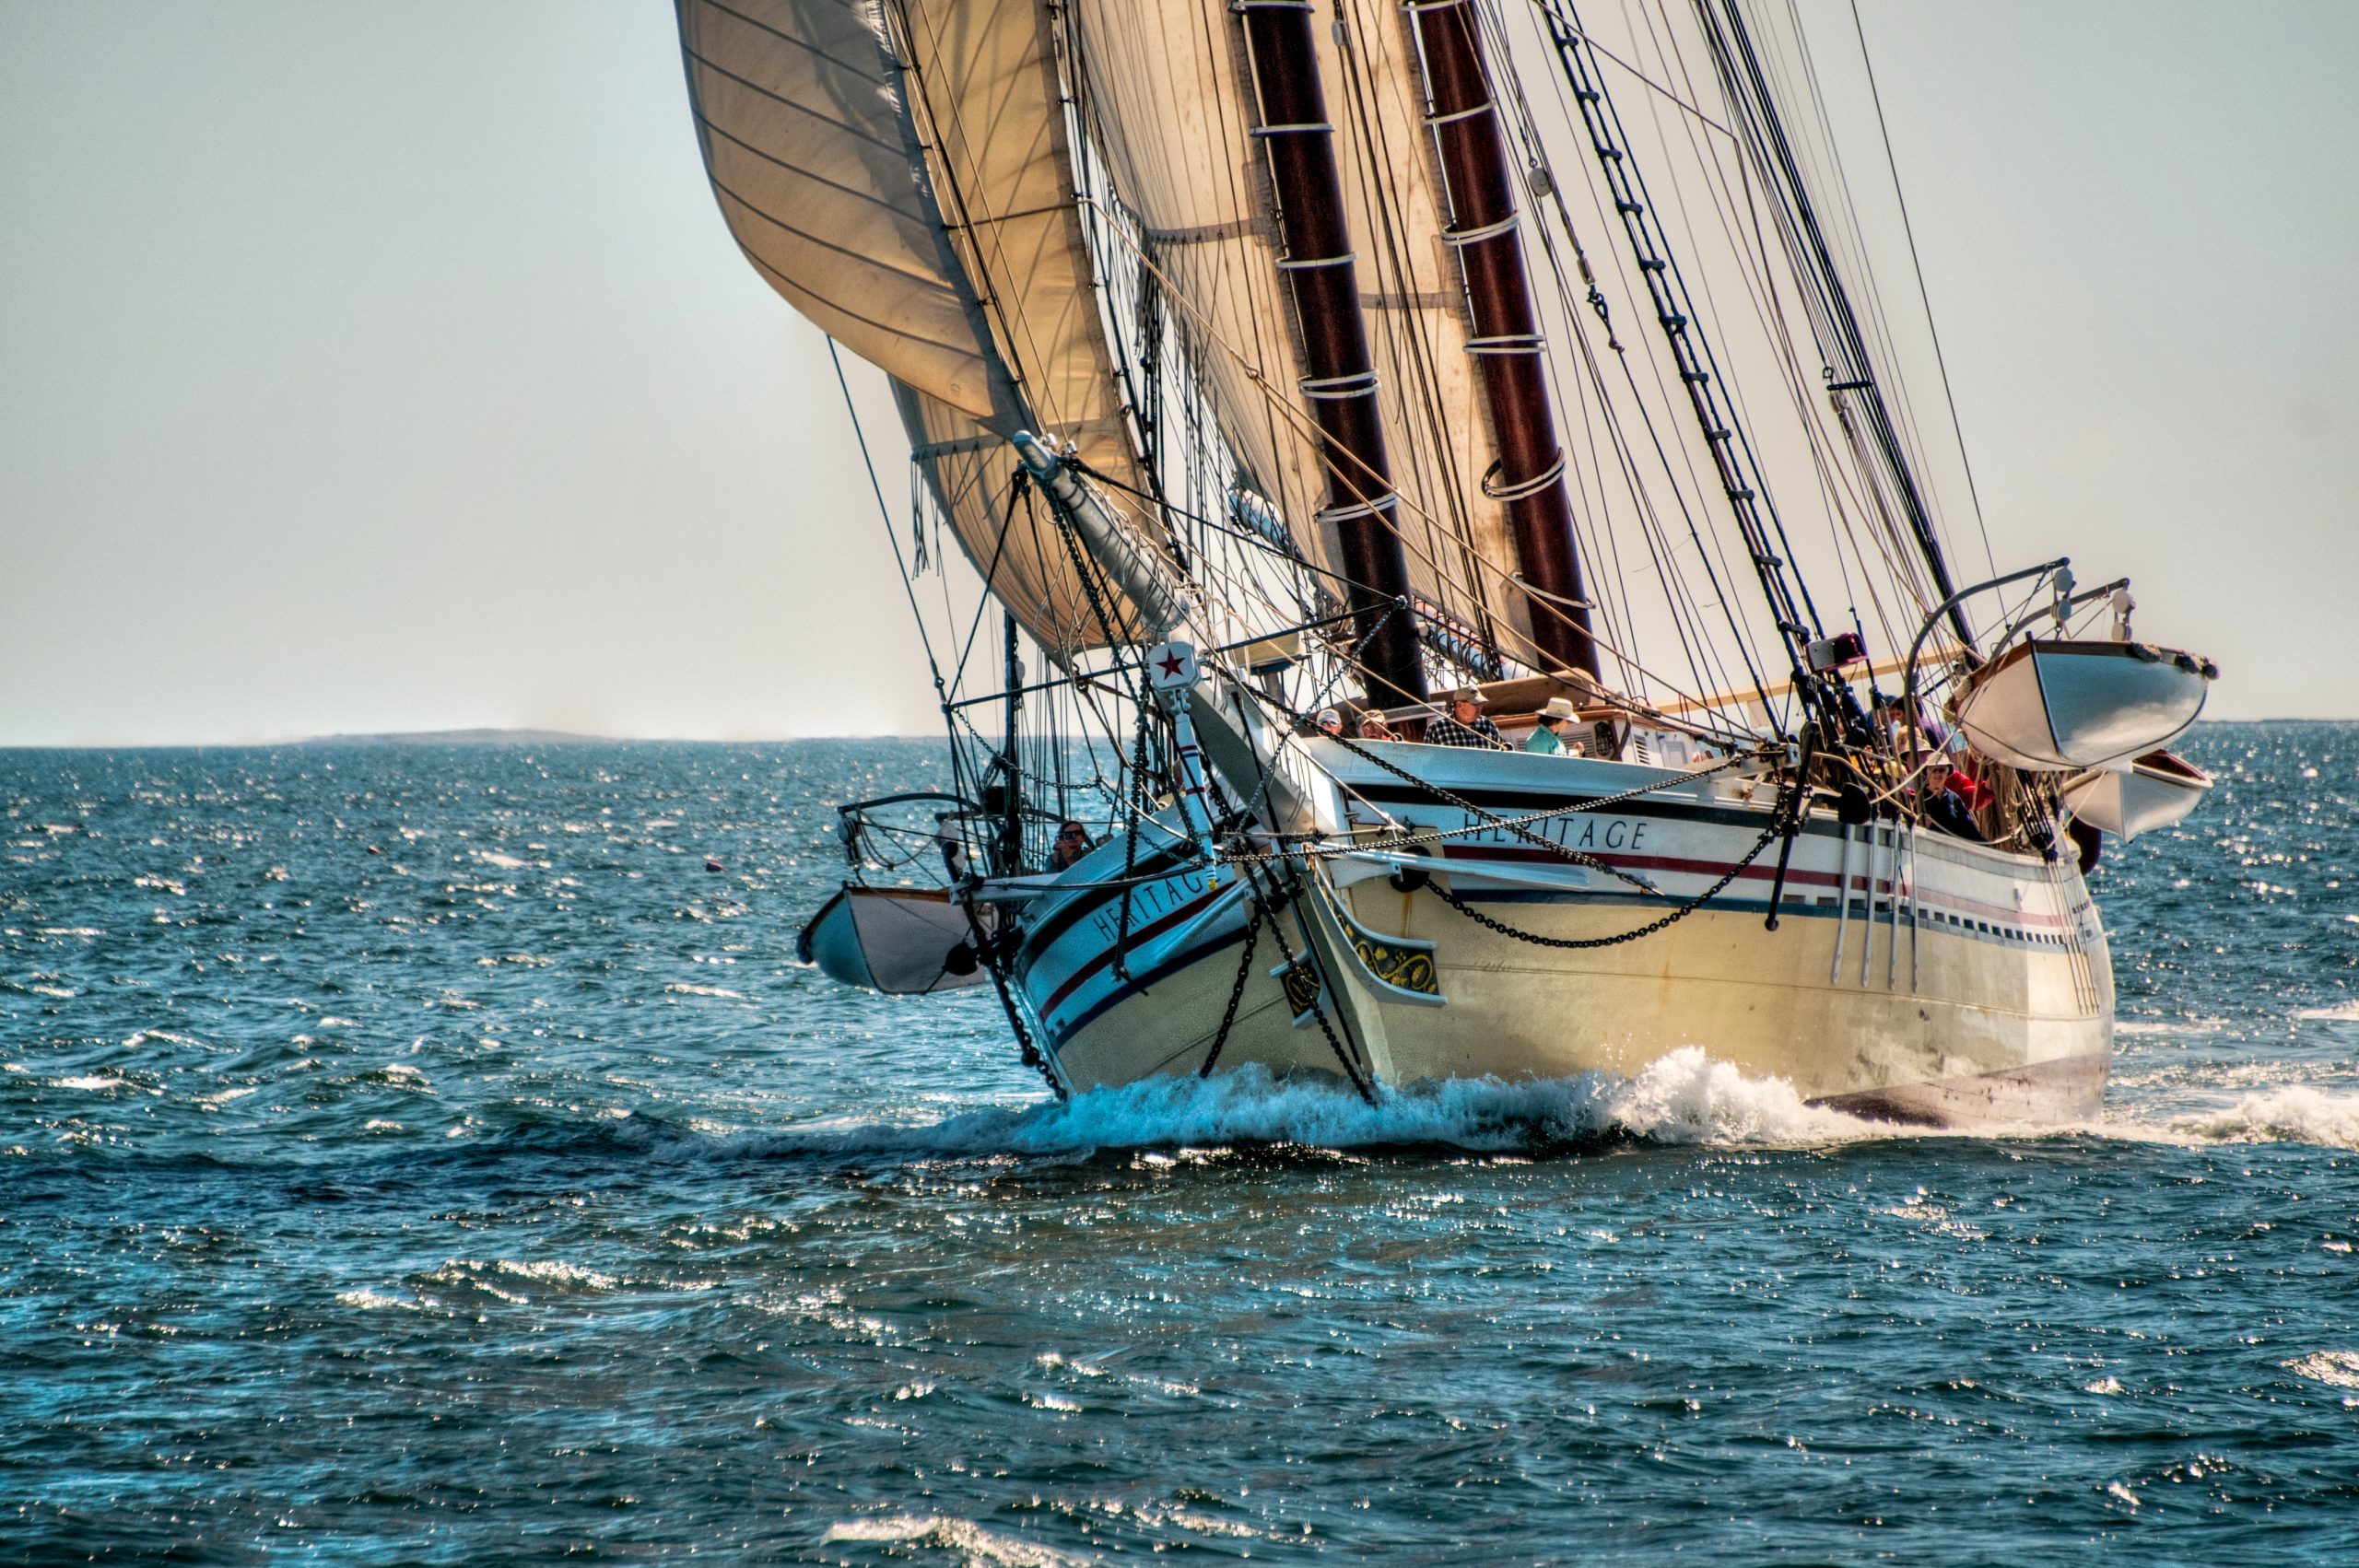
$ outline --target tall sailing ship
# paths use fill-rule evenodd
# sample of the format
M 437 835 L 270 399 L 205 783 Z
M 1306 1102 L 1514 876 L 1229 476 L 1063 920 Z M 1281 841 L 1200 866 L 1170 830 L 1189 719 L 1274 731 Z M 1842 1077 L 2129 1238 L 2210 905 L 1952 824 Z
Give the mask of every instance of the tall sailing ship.
M 804 953 L 836 978 L 901 995 L 992 987 L 1024 1059 L 1060 1094 L 1166 1074 L 1327 1072 L 1369 1096 L 1427 1079 L 1628 1073 L 1686 1046 L 1855 1113 L 1935 1123 L 2085 1116 L 2103 1095 L 2114 1005 L 2107 943 L 2083 876 L 2104 844 L 2185 815 L 2210 780 L 2163 749 L 2197 718 L 2213 666 L 2137 638 L 2126 581 L 2082 587 L 2065 558 L 2013 566 L 1991 558 L 1922 298 L 1886 294 L 1868 263 L 1907 222 L 1888 161 L 1835 130 L 1879 105 L 1857 14 L 1817 27 L 1784 0 L 1628 0 L 1608 16 L 1532 0 L 677 0 L 687 80 L 713 192 L 752 266 L 836 344 L 887 374 L 910 452 L 907 532 L 877 495 L 943 698 L 951 784 L 841 808 L 851 879 L 804 931 Z

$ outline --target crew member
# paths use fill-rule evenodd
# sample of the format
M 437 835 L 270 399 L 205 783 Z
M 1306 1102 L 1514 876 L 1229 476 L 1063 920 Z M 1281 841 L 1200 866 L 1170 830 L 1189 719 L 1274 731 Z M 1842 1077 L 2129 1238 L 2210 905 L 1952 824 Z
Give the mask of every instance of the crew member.
M 1918 802 L 1927 820 L 1935 826 L 1956 837 L 1975 842 L 1984 842 L 1984 837 L 1966 802 L 1952 788 L 1952 761 L 1944 750 L 1927 755 L 1917 788 Z
M 1509 749 L 1494 722 L 1481 712 L 1480 692 L 1471 687 L 1450 695 L 1449 716 L 1428 721 L 1424 740 L 1430 744 L 1484 749 Z

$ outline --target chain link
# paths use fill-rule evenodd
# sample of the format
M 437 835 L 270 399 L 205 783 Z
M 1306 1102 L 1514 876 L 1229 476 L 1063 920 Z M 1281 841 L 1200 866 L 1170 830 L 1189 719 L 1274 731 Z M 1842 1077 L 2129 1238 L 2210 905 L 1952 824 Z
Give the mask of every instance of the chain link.
M 1531 944 L 1562 950 L 1596 949 L 1630 942 L 1659 932 L 1697 910 L 1729 886 L 1743 870 L 1754 862 L 1784 828 L 1786 813 L 1783 800 L 1754 846 L 1724 875 L 1695 898 L 1646 925 L 1615 936 L 1586 939 L 1554 938 L 1520 930 L 1479 911 L 1465 901 L 1454 891 L 1433 883 L 1433 890 L 1459 913 L 1496 932 Z

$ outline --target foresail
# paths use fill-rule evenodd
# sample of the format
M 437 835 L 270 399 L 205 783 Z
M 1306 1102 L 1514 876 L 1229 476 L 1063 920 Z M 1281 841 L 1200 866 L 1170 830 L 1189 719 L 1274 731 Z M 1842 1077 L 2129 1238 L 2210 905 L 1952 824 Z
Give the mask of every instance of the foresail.
M 676 9 L 691 99 L 710 183 L 732 231 L 751 263 L 790 304 L 854 353 L 898 379 L 980 418 L 1014 414 L 996 376 L 978 308 L 939 221 L 900 84 L 872 0 L 677 0 Z
M 1043 10 L 1034 0 L 885 0 L 906 57 L 911 101 L 953 248 L 974 282 L 997 347 L 1036 426 L 1081 447 L 1087 461 L 1133 486 L 1122 419 L 1123 400 L 1108 345 L 1074 186 L 1055 48 Z
M 1027 427 L 1054 435 L 1118 485 L 1140 489 L 1074 194 L 1056 56 L 1044 17 L 1029 0 L 676 0 L 688 80 L 711 184 L 733 233 L 753 264 L 791 304 L 836 339 L 893 377 L 921 484 L 987 585 L 1051 653 L 1097 646 L 1107 637 L 1068 553 L 1022 518 L 1011 528 L 1006 498 L 1015 462 L 1006 439 Z
M 1052 658 L 1121 639 L 1131 607 L 1098 579 L 1096 604 L 1074 563 L 1075 556 L 1044 505 L 1010 502 L 1015 469 L 1008 442 L 963 412 L 897 380 L 894 392 L 924 497 L 954 533 L 961 549 L 997 599 Z

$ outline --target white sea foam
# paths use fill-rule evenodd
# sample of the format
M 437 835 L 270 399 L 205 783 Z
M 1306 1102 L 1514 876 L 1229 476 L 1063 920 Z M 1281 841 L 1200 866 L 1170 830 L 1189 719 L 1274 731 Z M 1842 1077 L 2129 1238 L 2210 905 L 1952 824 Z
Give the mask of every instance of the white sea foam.
M 2336 1147 L 2359 1147 L 2359 1093 L 2338 1093 L 2296 1085 L 2245 1095 L 2229 1107 L 2176 1117 L 2167 1125 L 2168 1131 L 2207 1142 L 2294 1142 Z
M 2333 1387 L 2347 1389 L 2359 1389 L 2359 1353 L 2346 1351 L 2321 1351 L 2280 1363 L 2283 1367 L 2300 1375 Z
M 2298 1021 L 2318 1022 L 2359 1022 L 2359 999 L 2352 999 L 2331 1006 L 2297 1010 L 2293 1016 Z
M 955 1553 L 970 1568 L 976 1565 L 1003 1565 L 1007 1568 L 1061 1568 L 1086 1561 L 950 1515 L 895 1515 L 840 1521 L 828 1527 L 822 1542 L 851 1541 L 901 1544 Z
M 721 988 L 702 986 L 685 982 L 675 982 L 665 985 L 664 989 L 667 993 L 743 1000 L 746 999 L 739 992 Z
M 555 1260 L 537 1260 L 521 1261 L 499 1259 L 493 1266 L 498 1273 L 546 1284 L 598 1291 L 611 1290 L 620 1282 L 615 1278 L 580 1266 Z
M 1699 1047 L 1672 1052 L 1630 1079 L 1596 1075 L 1543 1081 L 1454 1080 L 1381 1093 L 1372 1106 L 1332 1081 L 1275 1079 L 1256 1066 L 1211 1078 L 1161 1077 L 1021 1110 L 984 1109 L 915 1127 L 866 1124 L 808 1129 L 785 1137 L 787 1145 L 817 1153 L 885 1153 L 910 1155 L 1086 1155 L 1100 1149 L 1255 1143 L 1344 1148 L 1432 1145 L 1499 1153 L 1623 1133 L 1680 1144 L 1816 1145 L 1900 1131 L 1804 1104 L 1789 1082 L 1747 1077 L 1730 1065 L 1708 1060 Z
M 396 1309 L 413 1311 L 423 1310 L 422 1304 L 364 1289 L 339 1292 L 335 1298 L 340 1304 L 364 1310 Z

